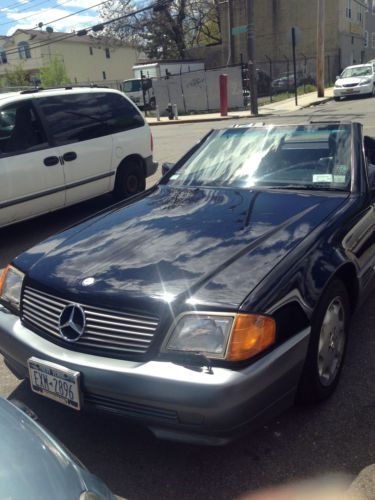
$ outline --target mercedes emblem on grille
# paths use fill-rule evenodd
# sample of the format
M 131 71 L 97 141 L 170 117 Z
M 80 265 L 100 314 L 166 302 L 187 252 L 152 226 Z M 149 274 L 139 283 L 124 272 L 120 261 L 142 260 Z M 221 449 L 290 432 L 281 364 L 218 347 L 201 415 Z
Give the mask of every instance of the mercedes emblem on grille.
M 85 328 L 86 322 L 85 312 L 81 306 L 76 304 L 70 304 L 65 307 L 61 313 L 58 326 L 60 335 L 63 339 L 69 342 L 75 342 L 79 340 L 83 333 Z

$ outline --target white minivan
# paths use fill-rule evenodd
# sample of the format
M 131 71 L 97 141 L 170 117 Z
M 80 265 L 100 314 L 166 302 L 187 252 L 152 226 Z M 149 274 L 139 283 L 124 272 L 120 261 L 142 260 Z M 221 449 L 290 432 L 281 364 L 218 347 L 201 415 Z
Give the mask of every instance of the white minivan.
M 120 92 L 105 88 L 66 87 L 59 89 L 26 91 L 0 94 L 0 227 L 24 220 L 113 191 L 117 198 L 129 196 L 145 189 L 145 178 L 155 173 L 157 166 L 152 157 L 153 143 L 150 129 L 136 106 Z

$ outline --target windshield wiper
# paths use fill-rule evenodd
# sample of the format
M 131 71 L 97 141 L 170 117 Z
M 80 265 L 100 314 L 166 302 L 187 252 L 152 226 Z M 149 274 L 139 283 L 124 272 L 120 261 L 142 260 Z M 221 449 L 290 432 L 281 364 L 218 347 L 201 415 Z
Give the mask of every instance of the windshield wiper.
M 319 184 L 313 184 L 315 185 L 307 184 L 288 184 L 290 185 L 269 186 L 265 186 L 266 188 L 274 190 L 280 189 L 295 190 L 308 190 L 315 191 L 313 190 L 334 191 L 345 192 L 346 190 L 347 189 L 335 188 Z

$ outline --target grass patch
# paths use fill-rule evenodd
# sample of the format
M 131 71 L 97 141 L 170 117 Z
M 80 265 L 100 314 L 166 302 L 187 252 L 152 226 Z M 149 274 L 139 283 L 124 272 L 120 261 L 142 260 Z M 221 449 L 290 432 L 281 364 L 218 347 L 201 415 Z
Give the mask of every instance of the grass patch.
M 284 93 L 280 93 L 272 95 L 272 102 L 277 102 L 285 100 L 294 97 L 294 92 L 282 92 Z M 299 86 L 297 89 L 297 95 L 302 95 L 316 91 L 317 89 L 315 85 L 308 84 L 304 86 Z M 260 106 L 265 105 L 270 103 L 270 98 L 269 96 L 267 97 L 263 97 L 258 99 L 258 105 Z

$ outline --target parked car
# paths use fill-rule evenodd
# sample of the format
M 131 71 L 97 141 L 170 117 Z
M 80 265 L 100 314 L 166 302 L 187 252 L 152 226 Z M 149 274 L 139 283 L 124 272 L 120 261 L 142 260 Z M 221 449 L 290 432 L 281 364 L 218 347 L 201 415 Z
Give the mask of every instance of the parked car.
M 334 87 L 334 97 L 335 101 L 339 101 L 342 98 L 354 95 L 364 95 L 375 96 L 375 70 L 373 64 L 362 64 L 347 67 L 337 78 Z
M 75 457 L 54 437 L 44 428 L 13 404 L 0 397 L 0 495 L 2 499 L 22 500 L 20 499 L 39 500 L 115 500 L 115 496 L 111 493 L 105 484 L 85 468 L 79 460 Z
M 9 368 L 20 378 L 29 378 L 32 391 L 78 410 L 89 408 L 106 411 L 143 422 L 157 437 L 198 443 L 221 444 L 264 422 L 298 400 L 317 401 L 329 397 L 338 383 L 345 355 L 350 316 L 372 287 L 375 267 L 374 180 L 363 151 L 370 156 L 373 142 L 363 139 L 361 124 L 345 122 L 286 125 L 254 125 L 211 131 L 174 166 L 164 165 L 165 175 L 153 188 L 49 239 L 14 259 L 2 274 L 0 286 L 0 350 Z
M 294 92 L 294 85 L 295 87 L 294 78 L 294 73 L 281 73 L 280 77 L 272 81 L 271 85 L 273 93 L 290 92 Z M 315 79 L 309 75 L 304 74 L 301 72 L 297 72 L 297 86 L 308 85 L 315 85 Z
M 0 95 L 0 227 L 64 207 L 112 191 L 120 198 L 145 190 L 145 179 L 157 170 L 152 157 L 152 139 L 150 130 L 136 106 L 120 92 L 104 88 L 67 87 L 62 89 L 23 91 Z

